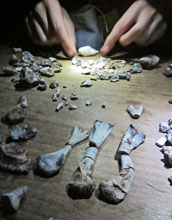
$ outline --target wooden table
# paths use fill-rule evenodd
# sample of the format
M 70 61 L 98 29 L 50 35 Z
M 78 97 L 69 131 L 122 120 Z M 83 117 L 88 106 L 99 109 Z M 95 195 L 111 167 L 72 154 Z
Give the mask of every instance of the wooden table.
M 136 150 L 132 152 L 131 157 L 135 167 L 135 178 L 130 190 L 124 201 L 117 205 L 110 205 L 98 200 L 94 194 L 89 200 L 73 200 L 69 198 L 65 190 L 66 183 L 68 183 L 82 156 L 88 140 L 74 147 L 60 173 L 54 177 L 46 179 L 35 175 L 32 171 L 27 175 L 16 175 L 0 172 L 0 193 L 6 193 L 13 189 L 26 184 L 29 188 L 27 196 L 17 213 L 14 215 L 5 216 L 0 213 L 0 219 L 4 220 L 8 219 L 23 220 L 46 220 L 52 217 L 59 220 L 151 220 L 170 220 L 172 217 L 172 189 L 167 179 L 172 173 L 172 169 L 166 169 L 162 160 L 163 156 L 159 149 L 155 144 L 156 140 L 163 135 L 159 133 L 159 122 L 166 121 L 172 116 L 172 106 L 167 102 L 172 95 L 172 79 L 165 77 L 162 73 L 165 68 L 170 64 L 171 60 L 164 60 L 157 69 L 147 71 L 145 70 L 140 74 L 132 75 L 131 81 L 121 80 L 115 84 L 108 81 L 99 81 L 93 82 L 93 86 L 89 88 L 81 88 L 79 84 L 90 76 L 81 75 L 77 67 L 72 66 L 70 60 L 59 61 L 63 63 L 63 69 L 61 73 L 58 73 L 52 78 L 43 77 L 48 84 L 55 79 L 59 81 L 59 86 L 62 90 L 62 94 L 69 97 L 71 92 L 76 92 L 80 100 L 73 101 L 79 108 L 74 111 L 69 111 L 67 107 L 55 113 L 56 104 L 51 99 L 54 90 L 49 88 L 43 92 L 39 91 L 35 88 L 24 91 L 16 91 L 10 77 L 0 77 L 0 117 L 12 106 L 16 104 L 21 95 L 27 96 L 28 102 L 28 113 L 24 123 L 32 125 L 38 129 L 38 133 L 36 137 L 28 141 L 24 145 L 29 153 L 29 157 L 35 162 L 37 156 L 46 153 L 53 152 L 63 147 L 67 141 L 73 126 L 77 124 L 86 129 L 91 128 L 95 120 L 99 119 L 116 125 L 108 138 L 104 143 L 98 155 L 94 169 L 93 176 L 98 188 L 99 182 L 109 180 L 118 174 L 118 163 L 113 159 L 122 137 L 130 123 L 134 123 L 137 128 L 145 133 L 147 137 L 145 143 Z M 126 110 L 128 104 L 142 104 L 146 107 L 144 113 L 139 120 L 131 119 Z M 0 50 L 0 68 L 8 63 L 11 53 L 11 48 L 3 46 Z M 0 123 L 0 134 L 4 135 L 4 140 L 8 137 L 9 131 L 8 126 Z M 94 105 L 86 107 L 85 102 L 88 98 L 92 101 Z M 106 108 L 101 108 L 102 102 L 107 102 Z M 62 86 L 67 84 L 67 88 L 62 88 Z

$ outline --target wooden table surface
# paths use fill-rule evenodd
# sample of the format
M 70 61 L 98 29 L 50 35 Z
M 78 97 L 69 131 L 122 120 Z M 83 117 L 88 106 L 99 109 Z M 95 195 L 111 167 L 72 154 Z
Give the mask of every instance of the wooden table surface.
M 74 111 L 69 111 L 67 107 L 55 113 L 56 102 L 52 102 L 51 96 L 55 90 L 49 88 L 43 92 L 39 91 L 35 88 L 24 91 L 16 91 L 10 77 L 0 77 L 0 117 L 12 106 L 16 104 L 21 95 L 27 96 L 28 102 L 28 113 L 23 123 L 29 124 L 38 129 L 38 133 L 36 137 L 27 141 L 24 145 L 29 153 L 29 157 L 35 162 L 37 156 L 58 150 L 67 142 L 72 127 L 77 124 L 86 129 L 90 129 L 96 119 L 99 119 L 116 125 L 108 138 L 103 144 L 97 158 L 93 173 L 93 177 L 98 187 L 100 181 L 104 181 L 112 179 L 118 174 L 118 163 L 113 159 L 122 137 L 130 123 L 134 123 L 138 129 L 146 134 L 146 142 L 130 154 L 135 167 L 135 178 L 127 196 L 124 201 L 117 205 L 109 205 L 97 199 L 94 193 L 89 200 L 73 200 L 69 198 L 65 190 L 65 186 L 70 180 L 73 173 L 81 159 L 88 140 L 81 143 L 74 147 L 60 173 L 54 177 L 48 179 L 37 176 L 32 171 L 27 175 L 16 175 L 0 172 L 0 193 L 7 193 L 13 189 L 26 184 L 29 188 L 28 193 L 19 210 L 15 215 L 9 215 L 5 216 L 0 213 L 0 219 L 4 220 L 8 219 L 13 220 L 45 220 L 50 218 L 51 216 L 59 220 L 147 220 L 168 220 L 172 219 L 172 188 L 167 180 L 172 174 L 172 169 L 165 168 L 164 164 L 161 160 L 163 156 L 159 149 L 155 144 L 156 140 L 162 135 L 159 131 L 159 123 L 167 120 L 172 117 L 172 106 L 167 102 L 172 95 L 172 78 L 165 77 L 162 73 L 165 68 L 169 65 L 171 60 L 162 60 L 159 67 L 153 70 L 144 71 L 140 74 L 132 75 L 131 81 L 121 80 L 115 84 L 108 81 L 93 81 L 93 86 L 89 88 L 81 88 L 79 84 L 90 76 L 81 75 L 78 68 L 71 65 L 71 60 L 60 61 L 63 65 L 62 72 L 57 74 L 52 78 L 43 77 L 48 84 L 54 80 L 58 80 L 59 86 L 62 90 L 61 94 L 69 97 L 71 92 L 76 92 L 80 100 L 73 101 L 79 108 Z M 145 108 L 143 115 L 137 120 L 131 119 L 126 110 L 128 104 L 143 104 Z M 11 53 L 11 48 L 3 46 L 0 51 L 0 69 L 8 64 Z M 7 138 L 9 134 L 8 126 L 0 123 L 0 134 Z M 85 102 L 88 98 L 92 101 L 94 105 L 86 107 Z M 107 102 L 106 108 L 101 108 L 102 102 Z M 67 88 L 62 88 L 63 85 L 67 85 Z

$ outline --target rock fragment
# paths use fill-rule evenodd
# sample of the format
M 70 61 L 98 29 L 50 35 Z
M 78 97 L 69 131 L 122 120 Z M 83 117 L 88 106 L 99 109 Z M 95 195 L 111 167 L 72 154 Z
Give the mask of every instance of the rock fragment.
M 43 80 L 45 79 L 40 79 L 37 89 L 41 91 L 45 91 L 47 89 L 47 85 L 45 81 Z
M 85 80 L 81 83 L 80 87 L 90 87 L 94 84 L 90 81 L 92 80 Z
M 58 111 L 63 108 L 64 104 L 63 102 L 59 102 L 56 107 L 56 111 Z
M 86 56 L 92 56 L 96 55 L 99 51 L 89 46 L 84 46 L 82 47 L 81 47 L 78 49 L 79 55 Z
M 88 106 L 92 105 L 92 102 L 90 100 L 86 100 L 86 101 L 85 105 Z
M 57 87 L 58 87 L 59 84 L 58 81 L 54 81 L 50 83 L 50 88 L 53 89 Z
M 144 110 L 144 106 L 142 105 L 137 105 L 135 106 L 130 104 L 129 106 L 128 104 L 127 111 L 133 119 L 139 119 L 142 114 Z
M 140 62 L 141 66 L 145 69 L 149 69 L 153 68 L 159 63 L 160 59 L 158 56 L 154 55 L 150 55 L 140 58 Z
M 77 108 L 77 106 L 72 104 L 69 104 L 69 110 L 76 110 Z

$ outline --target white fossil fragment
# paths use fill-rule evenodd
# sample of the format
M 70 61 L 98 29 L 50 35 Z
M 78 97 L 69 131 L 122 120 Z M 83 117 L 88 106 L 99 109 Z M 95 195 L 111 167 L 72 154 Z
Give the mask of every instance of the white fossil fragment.
M 63 108 L 64 104 L 63 102 L 59 102 L 56 107 L 56 111 L 58 111 Z
M 57 59 L 53 57 L 49 57 L 50 62 L 56 62 L 57 60 Z
M 140 117 L 142 114 L 144 110 L 144 106 L 143 105 L 139 105 L 135 106 L 130 104 L 129 106 L 128 104 L 127 111 L 130 115 L 132 118 L 136 119 L 140 118 Z
M 96 76 L 91 76 L 90 79 L 91 80 L 97 81 L 98 77 Z
M 92 173 L 94 164 L 95 164 L 96 156 L 101 145 L 109 135 L 111 132 L 114 126 L 111 124 L 97 120 L 94 123 L 93 128 L 89 137 L 90 141 L 89 144 L 86 148 L 85 152 L 77 168 L 73 174 L 71 180 L 68 185 L 67 183 L 66 190 L 69 196 L 73 199 L 87 199 L 91 197 L 96 187 L 95 183 L 92 177 Z
M 120 155 L 124 154 L 128 155 L 135 149 L 143 143 L 144 143 L 146 135 L 143 133 L 138 131 L 133 124 L 130 124 L 124 136 L 123 137 L 119 147 L 118 152 Z
M 94 84 L 90 81 L 92 80 L 85 80 L 81 83 L 80 87 L 90 87 Z
M 53 101 L 57 101 L 59 96 L 60 96 L 61 90 L 61 88 L 59 88 L 55 91 L 57 92 L 53 94 L 52 99 Z
M 74 146 L 79 143 L 88 138 L 89 134 L 90 133 L 86 130 L 83 130 L 80 126 L 76 125 L 72 130 L 71 135 L 68 141 L 62 149 L 58 151 L 51 153 L 42 155 L 37 158 L 37 166 L 36 170 L 41 174 L 44 176 L 49 177 L 56 175 L 64 164 L 66 160 L 66 159 L 73 147 Z
M 168 131 L 169 130 L 170 130 L 169 124 L 166 122 L 161 122 L 159 125 L 159 132 L 163 133 L 167 133 Z
M 167 136 L 164 136 L 160 138 L 156 141 L 156 145 L 159 147 L 163 147 L 167 141 Z
M 69 110 L 76 110 L 77 108 L 77 106 L 72 104 L 69 104 Z
M 86 101 L 85 105 L 88 106 L 92 105 L 92 102 L 90 100 L 86 100 Z
M 89 46 L 84 46 L 82 47 L 81 47 L 78 49 L 79 55 L 86 56 L 92 56 L 96 55 L 99 51 Z
M 129 72 L 121 71 L 122 72 L 118 72 L 117 74 L 119 77 L 119 79 L 125 79 L 129 81 L 131 78 L 131 74 Z
M 72 59 L 72 65 L 80 66 L 81 64 L 81 58 L 80 58 L 76 56 L 75 55 Z
M 14 213 L 19 209 L 21 201 L 25 196 L 28 190 L 28 187 L 27 186 L 23 186 L 21 187 L 20 187 L 6 194 L 3 194 L 1 197 L 1 202 L 2 210 L 6 213 Z
M 140 62 L 141 66 L 145 69 L 150 69 L 154 67 L 159 63 L 160 59 L 158 56 L 154 55 L 150 55 L 140 58 Z
M 164 156 L 164 163 L 168 166 L 172 167 L 172 146 L 163 146 L 162 151 L 162 152 Z

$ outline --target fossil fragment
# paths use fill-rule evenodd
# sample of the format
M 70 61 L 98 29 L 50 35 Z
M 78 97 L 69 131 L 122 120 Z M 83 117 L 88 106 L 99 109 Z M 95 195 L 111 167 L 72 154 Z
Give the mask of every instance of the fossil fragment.
M 92 56 L 96 55 L 99 51 L 89 46 L 84 46 L 82 47 L 81 47 L 78 49 L 79 55 L 86 56 Z
M 116 82 L 119 81 L 119 76 L 118 75 L 114 75 L 111 79 L 110 81 L 112 82 Z
M 92 80 L 85 80 L 81 83 L 80 87 L 90 87 L 94 84 L 90 81 Z
M 38 76 L 33 70 L 28 67 L 24 67 L 26 68 L 23 68 L 20 74 L 20 82 L 18 86 L 27 87 L 33 87 L 38 85 L 40 81 L 39 77 Z
M 47 67 L 42 67 L 39 71 L 42 76 L 53 77 L 54 75 L 54 69 L 48 66 L 49 67 L 45 66 Z
M 10 127 L 10 138 L 15 141 L 22 140 L 27 140 L 35 136 L 36 136 L 37 132 L 37 129 L 29 126 L 28 125 L 24 125 L 24 127 L 21 127 L 17 125 L 12 125 L 14 126 Z
M 159 147 L 163 147 L 167 141 L 167 137 L 165 136 L 164 136 L 160 138 L 156 141 L 156 145 Z
M 80 58 L 76 56 L 75 55 L 72 59 L 72 65 L 80 66 L 81 64 L 81 58 Z
M 37 168 L 36 168 L 38 172 L 47 177 L 51 177 L 57 174 L 61 168 L 64 164 L 66 159 L 73 147 L 75 145 L 79 143 L 88 138 L 89 134 L 89 132 L 85 130 L 85 132 L 80 126 L 76 125 L 73 129 L 70 136 L 69 140 L 61 150 L 51 153 L 42 155 L 37 158 Z
M 169 124 L 166 122 L 161 122 L 159 125 L 159 132 L 163 133 L 167 133 L 168 131 L 169 130 L 170 130 Z
M 76 110 L 77 108 L 77 106 L 72 104 L 69 104 L 69 110 Z
M 45 81 L 43 80 L 45 79 L 40 79 L 37 89 L 43 91 L 45 91 L 47 89 L 47 85 Z
M 27 105 L 27 101 L 26 97 L 22 96 L 21 96 L 17 105 L 11 108 L 2 118 L 2 122 L 3 122 L 10 125 L 11 124 L 13 124 L 23 121 L 27 113 L 27 108 L 26 110 Z
M 49 57 L 49 61 L 52 62 L 52 63 L 57 61 L 57 59 L 53 57 Z
M 64 94 L 62 97 L 62 100 L 67 101 L 67 98 Z
M 72 92 L 70 98 L 73 102 L 73 100 L 78 100 L 78 95 L 77 97 L 76 93 Z
M 13 214 L 11 213 L 15 213 L 19 208 L 20 206 L 20 204 L 22 200 L 25 196 L 28 190 L 28 187 L 27 186 L 24 186 L 20 187 L 8 193 L 2 195 L 1 198 L 1 204 L 3 212 Z
M 129 81 L 131 77 L 131 74 L 129 72 L 121 71 L 119 73 L 119 70 L 117 74 L 119 77 L 119 79 L 125 79 Z
M 63 108 L 64 104 L 63 102 L 59 102 L 56 107 L 56 111 L 58 111 Z
M 30 64 L 34 61 L 34 57 L 31 53 L 27 51 L 23 51 L 22 53 L 22 57 L 21 58 L 23 62 Z
M 3 67 L 2 71 L 7 75 L 10 76 L 16 75 L 18 72 L 17 68 L 15 67 L 7 66 L 9 67 Z
M 32 163 L 30 159 L 27 157 L 27 153 L 23 147 L 14 142 L 12 142 L 9 144 L 1 145 L 0 148 L 0 170 L 12 173 L 25 174 L 27 174 L 32 167 Z
M 164 157 L 164 162 L 168 167 L 172 167 L 172 146 L 163 146 L 163 147 L 161 151 L 163 153 Z
M 127 155 L 122 155 L 120 158 L 119 163 L 121 164 L 120 169 L 119 176 L 116 178 L 106 182 L 101 182 L 99 185 L 99 199 L 100 199 L 107 203 L 112 204 L 117 204 L 124 200 L 129 190 L 134 178 L 134 167 L 131 158 Z
M 91 80 L 97 81 L 98 77 L 96 76 L 91 76 L 90 79 Z
M 138 131 L 133 124 L 130 124 L 124 136 L 123 137 L 119 147 L 118 152 L 120 155 L 127 154 L 125 155 L 130 155 L 131 152 L 143 143 L 144 143 L 146 135 L 143 133 Z
M 140 62 L 141 66 L 145 69 L 150 69 L 154 67 L 159 63 L 160 59 L 158 56 L 154 55 L 150 55 L 145 57 L 140 58 Z
M 90 100 L 86 100 L 86 101 L 85 105 L 88 106 L 92 105 L 92 102 Z
M 66 101 L 64 104 L 66 106 L 70 105 L 68 104 L 70 103 Z
M 61 88 L 58 88 L 56 91 L 56 93 L 54 93 L 52 99 L 54 100 L 52 101 L 57 101 L 59 96 L 60 96 L 61 90 Z
M 17 48 L 13 47 L 12 52 L 17 53 L 21 53 L 23 51 L 22 48 Z
M 127 71 L 130 72 L 131 74 L 135 74 L 140 73 L 144 70 L 143 69 L 140 63 L 134 63 L 133 66 Z
M 142 105 L 135 106 L 131 105 L 128 105 L 127 110 L 127 111 L 130 115 L 132 118 L 137 119 L 141 116 L 144 110 L 144 106 Z
M 112 64 L 111 64 L 109 68 L 116 69 L 116 68 L 125 66 L 127 62 L 124 60 L 123 60 L 118 59 L 114 60 Z
M 77 168 L 73 174 L 71 180 L 68 185 L 67 183 L 66 190 L 69 196 L 73 199 L 86 199 L 90 198 L 96 187 L 95 183 L 92 177 L 92 173 L 93 167 L 95 163 L 97 153 L 101 145 L 109 135 L 111 132 L 114 126 L 111 124 L 97 120 L 94 123 L 93 128 L 91 131 L 89 138 L 90 140 L 89 144 L 86 148 L 85 152 Z
M 50 88 L 53 89 L 57 87 L 58 87 L 59 83 L 56 81 L 54 81 L 50 83 Z

